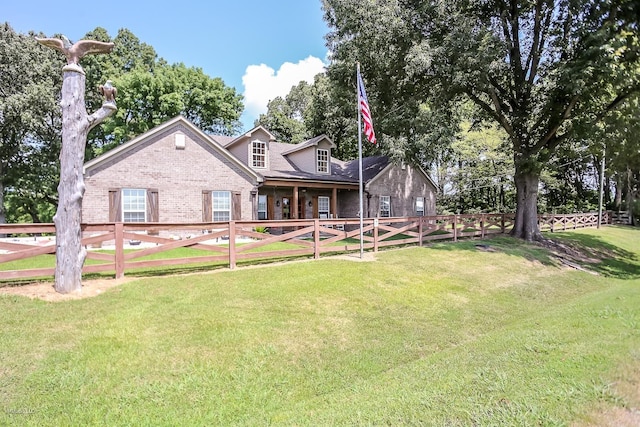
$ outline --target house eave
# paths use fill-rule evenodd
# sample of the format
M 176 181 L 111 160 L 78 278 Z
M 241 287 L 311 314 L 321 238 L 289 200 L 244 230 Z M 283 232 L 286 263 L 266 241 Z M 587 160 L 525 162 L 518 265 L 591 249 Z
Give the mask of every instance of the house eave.
M 290 187 L 299 186 L 297 187 L 318 188 L 332 188 L 353 189 L 357 190 L 359 186 L 357 182 L 332 181 L 318 180 L 313 180 L 301 178 L 294 178 L 290 179 L 286 178 L 270 178 L 266 177 L 260 186 Z
M 234 156 L 224 147 L 188 120 L 182 116 L 177 116 L 172 119 L 164 123 L 101 155 L 87 162 L 83 166 L 83 174 L 86 174 L 88 170 L 98 166 L 114 157 L 125 153 L 143 141 L 144 141 L 178 124 L 181 124 L 197 135 L 217 150 L 221 154 L 241 170 L 253 178 L 258 183 L 263 182 L 263 177 Z

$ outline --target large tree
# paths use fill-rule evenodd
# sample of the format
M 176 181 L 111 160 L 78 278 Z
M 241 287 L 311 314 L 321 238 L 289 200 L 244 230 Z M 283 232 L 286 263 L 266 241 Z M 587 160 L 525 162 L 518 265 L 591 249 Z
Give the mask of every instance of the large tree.
M 39 45 L 34 39 L 34 33 L 18 34 L 7 23 L 0 25 L 0 224 L 8 218 L 13 221 L 51 221 L 58 199 L 57 191 L 62 128 L 59 102 L 62 84 L 61 68 L 64 64 L 63 57 L 52 50 Z M 99 109 L 103 101 L 97 88 L 110 78 L 118 88 L 119 115 L 92 129 L 87 138 L 85 158 L 90 159 L 110 148 L 178 114 L 182 114 L 208 132 L 236 134 L 240 127 L 239 119 L 243 108 L 241 96 L 232 88 L 227 87 L 221 79 L 209 77 L 200 69 L 187 67 L 182 64 L 171 65 L 157 56 L 154 48 L 142 42 L 127 29 L 120 29 L 115 38 L 111 38 L 104 28 L 96 28 L 82 38 L 115 43 L 113 53 L 109 55 L 88 56 L 82 59 L 86 76 L 86 107 L 91 111 Z M 12 209 L 6 215 L 5 208 Z
M 541 238 L 537 224 L 537 198 L 540 173 L 557 148 L 571 136 L 573 122 L 587 116 L 596 122 L 639 89 L 638 30 L 639 3 L 629 0 L 592 1 L 588 0 L 491 0 L 455 0 L 444 2 L 417 0 L 375 0 L 364 2 L 352 0 L 324 0 L 325 17 L 331 29 L 327 39 L 333 54 L 333 68 L 354 68 L 356 58 L 369 73 L 374 115 L 383 115 L 391 108 L 401 108 L 394 99 L 407 103 L 405 120 L 394 123 L 394 127 L 410 124 L 420 97 L 432 100 L 432 109 L 448 107 L 451 100 L 471 100 L 477 107 L 476 120 L 492 120 L 505 130 L 513 150 L 517 194 L 516 221 L 511 234 L 529 240 Z
M 306 129 L 304 116 L 312 99 L 312 86 L 305 81 L 301 81 L 297 85 L 292 87 L 289 93 L 284 97 L 278 96 L 268 102 L 266 113 L 260 115 L 254 124 L 263 126 L 276 136 L 277 140 L 281 142 L 292 143 L 297 143 L 311 137 Z
M 221 79 L 208 77 L 200 68 L 187 67 L 183 64 L 175 64 L 171 65 L 159 63 L 150 71 L 143 69 L 135 69 L 113 79 L 114 84 L 118 87 L 118 111 L 115 116 L 104 124 L 105 133 L 113 135 L 113 139 L 109 141 L 110 145 L 116 145 L 126 141 L 150 129 L 179 114 L 184 116 L 206 132 L 227 135 L 235 135 L 240 127 L 239 118 L 243 109 L 242 98 L 233 88 L 227 87 Z
M 42 218 L 41 211 L 51 212 L 50 208 L 56 204 L 57 200 L 55 189 L 58 172 L 57 154 L 60 147 L 61 117 L 58 103 L 62 77 L 59 70 L 65 62 L 51 50 L 39 45 L 34 39 L 32 34 L 24 35 L 15 32 L 8 23 L 0 24 L 0 223 L 4 223 L 6 219 L 4 197 L 9 189 L 13 207 L 17 206 L 35 222 L 42 220 L 51 221 L 51 214 Z M 25 179 L 28 175 L 35 179 Z

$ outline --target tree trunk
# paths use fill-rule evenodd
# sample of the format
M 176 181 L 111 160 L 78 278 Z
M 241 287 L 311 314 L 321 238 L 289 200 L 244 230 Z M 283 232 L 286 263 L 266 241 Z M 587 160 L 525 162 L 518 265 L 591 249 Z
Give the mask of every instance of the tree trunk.
M 83 169 L 86 139 L 88 132 L 88 121 L 84 98 L 85 82 L 85 74 L 78 72 L 65 70 L 62 91 L 62 146 L 60 156 L 60 181 L 58 187 L 59 202 L 54 219 L 56 230 L 56 255 L 55 288 L 56 292 L 65 293 L 81 290 L 82 267 L 86 256 L 86 250 L 82 245 L 81 220 L 82 200 L 85 188 L 82 171 Z
M 4 185 L 0 179 L 0 224 L 5 224 L 6 222 L 6 215 L 4 205 Z M 0 176 L 2 173 L 2 167 L 0 164 Z
M 0 224 L 5 224 L 6 222 L 6 215 L 4 205 L 4 185 L 0 179 Z M 0 176 L 3 176 L 4 171 L 3 170 L 2 164 L 0 162 Z M 4 234 L 0 233 L 0 238 L 6 237 Z
M 615 178 L 616 176 L 615 187 L 616 188 L 615 195 L 615 206 L 616 210 L 620 211 L 622 206 L 622 201 L 623 183 L 621 175 L 619 172 L 616 172 Z
M 522 172 L 516 164 L 515 182 L 517 203 L 516 208 L 516 214 L 514 226 L 510 233 L 514 237 L 521 238 L 527 241 L 539 241 L 543 239 L 538 226 L 537 198 L 538 192 L 539 174 L 534 172 Z

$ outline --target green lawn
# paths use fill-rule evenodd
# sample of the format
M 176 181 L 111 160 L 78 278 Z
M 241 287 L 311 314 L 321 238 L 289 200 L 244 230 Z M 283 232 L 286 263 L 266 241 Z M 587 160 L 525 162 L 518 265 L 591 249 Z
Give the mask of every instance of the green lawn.
M 568 425 L 601 405 L 632 406 L 632 402 L 612 385 L 630 368 L 640 364 L 640 230 L 620 226 L 552 234 L 575 246 L 588 245 L 590 255 L 609 258 L 588 267 L 599 275 L 563 267 L 543 248 L 502 237 L 379 252 L 374 263 L 327 258 L 311 261 L 182 276 L 144 278 L 122 285 L 94 298 L 53 303 L 13 296 L 0 296 L 0 425 L 173 425 L 462 425 Z M 490 251 L 475 247 L 482 242 Z

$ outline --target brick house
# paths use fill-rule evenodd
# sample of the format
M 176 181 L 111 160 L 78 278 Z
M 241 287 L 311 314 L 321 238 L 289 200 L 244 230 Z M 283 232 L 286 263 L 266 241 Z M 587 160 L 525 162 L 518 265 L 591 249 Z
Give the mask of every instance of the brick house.
M 207 135 L 181 115 L 84 164 L 85 190 L 81 220 L 86 223 L 125 221 L 184 223 L 236 220 L 350 217 L 357 217 L 359 209 L 358 174 L 358 160 L 341 161 L 330 156 L 335 145 L 325 134 L 297 144 L 278 143 L 272 134 L 260 126 L 238 137 Z M 434 215 L 436 186 L 423 169 L 408 165 L 394 165 L 384 156 L 363 158 L 365 217 Z

